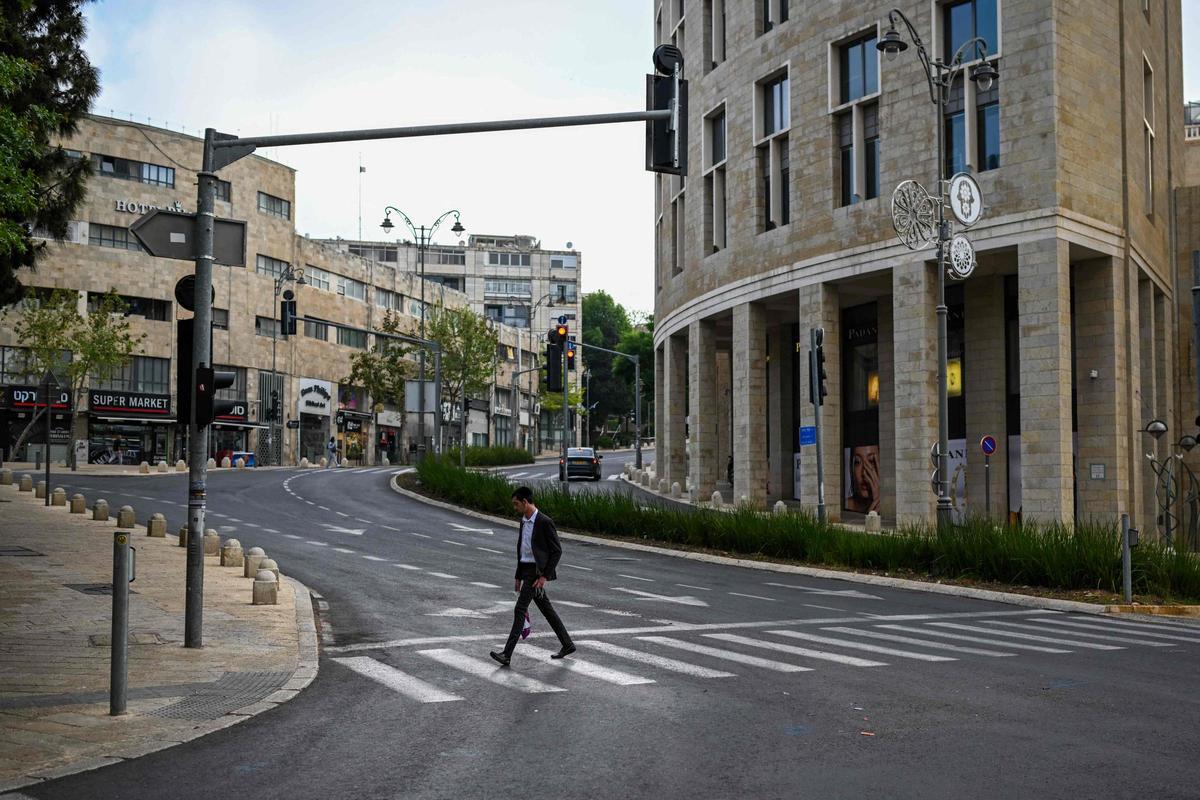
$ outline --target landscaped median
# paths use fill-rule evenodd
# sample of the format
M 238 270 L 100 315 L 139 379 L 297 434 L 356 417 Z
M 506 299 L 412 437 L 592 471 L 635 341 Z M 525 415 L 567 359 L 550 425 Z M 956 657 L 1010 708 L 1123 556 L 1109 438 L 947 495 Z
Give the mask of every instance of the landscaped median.
M 561 527 L 598 536 L 698 549 L 827 567 L 885 573 L 923 580 L 997 585 L 1008 590 L 1028 588 L 1047 593 L 1096 593 L 1109 597 L 1121 592 L 1121 557 L 1116 522 L 1088 521 L 1075 526 L 1026 524 L 1013 527 L 977 519 L 940 531 L 920 526 L 905 527 L 893 533 L 870 534 L 821 523 L 804 513 L 767 514 L 742 508 L 729 513 L 703 509 L 681 510 L 663 507 L 643 507 L 632 497 L 615 493 L 578 492 L 568 495 L 557 489 L 542 489 L 536 501 Z M 430 457 L 417 469 L 415 488 L 432 497 L 481 512 L 511 517 L 511 483 L 502 476 L 462 470 L 449 460 Z M 1200 603 L 1200 557 L 1147 542 L 1133 551 L 1133 588 L 1142 602 Z
M 534 463 L 534 457 L 525 450 L 520 448 L 504 446 L 473 447 L 469 446 L 466 451 L 466 466 L 471 467 L 485 467 L 508 466 Z M 458 448 L 453 448 L 447 451 L 446 456 L 452 464 L 460 464 L 460 452 Z

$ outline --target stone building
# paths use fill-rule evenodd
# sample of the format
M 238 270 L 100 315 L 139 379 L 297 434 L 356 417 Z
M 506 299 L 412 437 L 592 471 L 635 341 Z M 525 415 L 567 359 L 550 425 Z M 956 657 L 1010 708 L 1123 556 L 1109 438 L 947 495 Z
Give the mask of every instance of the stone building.
M 295 173 L 290 167 L 253 155 L 221 170 L 216 216 L 247 221 L 245 267 L 214 267 L 213 362 L 236 373 L 236 384 L 221 394 L 239 401 L 236 412 L 215 422 L 209 439 L 212 456 L 254 452 L 259 463 L 295 463 L 302 457 L 319 460 L 332 436 L 342 457 L 373 464 L 385 453 L 394 464 L 417 446 L 417 413 L 379 404 L 359 387 L 346 384 L 352 354 L 375 345 L 374 330 L 387 312 L 398 316 L 402 330 L 414 336 L 419 328 L 421 281 L 406 265 L 379 263 L 295 233 Z M 193 210 L 202 139 L 169 130 L 92 115 L 81 122 L 78 134 L 63 145 L 94 165 L 86 197 L 64 243 L 48 242 L 49 253 L 21 281 L 33 289 L 56 288 L 78 292 L 81 308 L 112 288 L 127 301 L 134 332 L 147 334 L 138 353 L 120 374 L 92 382 L 80 426 L 72 434 L 63 416 L 56 418 L 51 455 L 60 459 L 74 440 L 90 461 L 175 460 L 185 451 L 185 427 L 176 417 L 176 319 L 191 317 L 174 299 L 175 282 L 194 271 L 194 263 L 150 257 L 129 231 L 130 224 L 151 208 Z M 500 342 L 494 368 L 496 391 L 472 402 L 467 438 L 470 443 L 525 441 L 532 433 L 525 411 L 517 418 L 510 392 L 513 369 L 534 359 L 523 331 L 498 323 Z M 22 375 L 22 343 L 15 339 L 13 311 L 0 320 L 0 447 L 7 449 L 24 428 L 30 414 L 29 391 L 37 376 Z M 276 280 L 290 266 L 302 272 L 306 283 L 279 282 L 278 290 L 295 292 L 299 320 L 295 336 L 282 335 Z M 445 425 L 438 427 L 435 408 L 428 409 L 426 431 L 429 448 L 458 438 L 458 409 L 441 408 Z M 466 293 L 429 281 L 424 291 L 426 306 L 470 307 Z M 270 422 L 271 391 L 276 392 L 281 414 Z M 44 446 L 44 435 L 32 438 L 34 449 Z M 528 409 L 530 397 L 521 395 L 519 406 Z M 28 458 L 33 450 L 8 455 Z
M 969 280 L 947 282 L 950 475 L 956 514 L 983 513 L 986 475 L 979 440 L 989 433 L 1000 442 L 989 468 L 992 516 L 1064 521 L 1128 511 L 1145 530 L 1155 529 L 1155 477 L 1145 454 L 1165 455 L 1174 437 L 1156 441 L 1140 431 L 1157 417 L 1175 433 L 1193 429 L 1195 374 L 1178 368 L 1190 348 L 1190 258 L 1173 261 L 1175 188 L 1183 182 L 1184 138 L 1179 0 L 904 0 L 894 2 L 670 0 L 653 4 L 656 39 L 682 48 L 690 87 L 687 179 L 659 175 L 656 185 L 656 313 L 657 463 L 660 476 L 688 483 L 700 499 L 724 482 L 732 458 L 733 496 L 758 505 L 781 498 L 814 508 L 817 490 L 816 448 L 801 442 L 801 430 L 814 424 L 808 384 L 809 328 L 824 327 L 829 391 L 822 412 L 826 498 L 831 518 L 853 520 L 872 509 L 899 523 L 933 520 L 930 449 L 938 441 L 936 285 L 933 250 L 910 250 L 898 242 L 891 220 L 891 193 L 909 178 L 937 194 L 936 131 L 941 124 L 947 140 L 946 176 L 969 172 L 983 191 L 984 218 L 967 232 L 979 263 Z M 948 57 L 972 35 L 985 38 L 1000 79 L 986 91 L 960 76 L 940 120 L 914 46 L 891 61 L 876 49 L 894 5 L 910 18 L 934 58 Z

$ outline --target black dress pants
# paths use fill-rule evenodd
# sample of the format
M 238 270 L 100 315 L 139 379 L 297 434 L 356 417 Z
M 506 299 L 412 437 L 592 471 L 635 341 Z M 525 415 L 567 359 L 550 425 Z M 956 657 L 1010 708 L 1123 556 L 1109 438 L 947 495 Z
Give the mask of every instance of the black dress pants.
M 571 645 L 571 638 L 544 591 L 535 591 L 533 584 L 536 579 L 536 567 L 532 564 L 520 564 L 522 585 L 514 611 L 514 622 L 504 649 L 504 654 L 511 658 L 520 636 L 523 626 L 526 613 L 531 602 L 535 603 L 557 636 L 563 648 Z

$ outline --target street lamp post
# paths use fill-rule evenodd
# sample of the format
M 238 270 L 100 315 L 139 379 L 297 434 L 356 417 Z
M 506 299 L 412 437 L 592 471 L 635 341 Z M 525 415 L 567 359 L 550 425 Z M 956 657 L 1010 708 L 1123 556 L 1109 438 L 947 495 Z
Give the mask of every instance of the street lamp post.
M 287 282 L 293 282 L 298 286 L 306 285 L 302 270 L 295 269 L 293 265 L 288 264 L 284 270 L 275 278 L 273 295 L 275 307 L 278 311 L 279 305 L 279 299 L 283 284 Z M 281 313 L 280 318 L 272 329 L 272 386 L 274 387 L 278 381 L 278 376 L 276 368 L 276 357 L 278 329 L 283 322 Z M 272 415 L 268 421 L 268 448 L 271 460 L 275 461 L 274 440 L 275 423 L 279 421 Z M 261 415 L 261 397 L 260 399 L 260 417 Z M 278 463 L 282 463 L 281 456 Z M 278 390 L 272 388 L 273 392 Z M 273 405 L 273 410 L 277 406 Z
M 450 231 L 458 234 L 464 233 L 466 229 L 462 226 L 459 210 L 449 210 L 440 215 L 431 226 L 416 226 L 404 212 L 392 206 L 387 206 L 381 228 L 388 233 L 395 227 L 389 218 L 392 212 L 397 213 L 413 235 L 418 247 L 418 253 L 420 280 L 420 339 L 426 339 L 425 274 L 425 253 L 427 246 L 444 220 L 452 215 L 456 220 Z M 421 461 L 426 451 L 425 438 L 425 387 L 426 357 L 423 347 L 419 356 L 419 376 L 418 419 L 419 441 L 417 451 L 417 460 Z
M 971 69 L 969 78 L 986 91 L 998 75 L 994 66 L 987 61 L 987 41 L 977 36 L 963 43 L 947 63 L 940 58 L 932 59 L 911 22 L 898 8 L 888 12 L 889 28 L 876 45 L 889 61 L 909 47 L 896 29 L 897 20 L 902 21 L 916 48 L 918 57 L 926 75 L 931 99 L 936 109 L 937 170 L 939 200 L 946 195 L 944 118 L 949 90 L 964 66 L 964 55 L 971 52 L 981 61 Z M 949 493 L 948 456 L 949 451 L 947 362 L 948 358 L 948 310 L 945 297 L 946 262 L 947 244 L 951 238 L 944 202 L 937 202 L 937 261 L 938 283 L 937 327 L 938 331 L 938 410 L 937 483 L 937 522 L 940 529 L 950 523 L 952 506 Z

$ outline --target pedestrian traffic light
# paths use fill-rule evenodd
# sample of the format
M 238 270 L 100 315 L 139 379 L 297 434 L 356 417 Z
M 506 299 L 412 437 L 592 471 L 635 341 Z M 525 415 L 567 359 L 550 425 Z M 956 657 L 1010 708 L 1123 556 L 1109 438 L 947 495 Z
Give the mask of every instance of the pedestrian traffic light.
M 234 385 L 237 376 L 234 371 L 216 370 L 209 366 L 201 366 L 196 369 L 195 386 L 195 424 L 200 428 L 206 427 L 218 417 L 231 414 L 238 404 L 236 400 L 219 400 L 215 398 L 216 391 Z
M 666 44 L 655 48 L 653 59 L 657 74 L 647 75 L 647 111 L 669 111 L 670 115 L 663 119 L 646 120 L 646 170 L 654 172 L 679 175 L 687 174 L 687 81 L 683 80 L 683 55 L 677 46 Z
M 296 300 L 285 297 L 281 302 L 281 331 L 283 336 L 291 336 L 296 334 L 296 321 L 297 317 L 296 306 Z M 290 289 L 286 294 L 291 294 Z
M 823 348 L 823 329 L 818 328 L 813 331 L 813 348 L 810 354 L 811 377 L 810 384 L 810 403 L 818 404 L 823 406 L 825 398 L 828 394 L 827 385 L 827 373 L 825 365 L 825 356 Z M 815 365 L 812 364 L 815 358 Z
M 545 368 L 544 385 L 546 390 L 550 392 L 560 392 L 563 388 L 562 355 L 562 346 L 556 343 L 551 343 L 546 346 L 545 357 Z
M 576 343 L 572 341 L 568 341 L 566 350 L 567 368 L 569 370 L 575 370 Z

